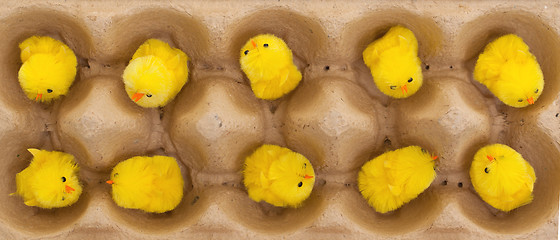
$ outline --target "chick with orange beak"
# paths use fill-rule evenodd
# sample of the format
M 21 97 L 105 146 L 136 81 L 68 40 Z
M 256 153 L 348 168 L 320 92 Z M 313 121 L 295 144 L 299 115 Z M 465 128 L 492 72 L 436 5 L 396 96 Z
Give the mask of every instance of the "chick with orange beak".
M 543 92 L 544 82 L 543 74 L 539 64 L 536 58 L 529 50 L 529 46 L 519 37 L 513 34 L 509 34 L 498 38 L 487 45 L 484 50 L 479 56 L 474 69 L 474 79 L 484 85 L 500 100 L 507 105 L 512 107 L 521 108 L 535 103 Z
M 63 95 L 66 95 L 74 81 L 77 71 L 77 59 L 73 51 L 67 45 L 60 41 L 47 36 L 31 36 L 18 45 L 21 50 L 20 58 L 21 56 L 22 65 L 18 73 L 18 79 L 21 87 L 28 98 L 37 102 L 43 102 L 48 103 L 58 98 Z
M 123 79 L 126 91 L 131 100 L 140 106 L 147 108 L 162 107 L 175 98 L 187 81 L 188 77 L 188 68 L 187 63 L 189 58 L 185 53 L 176 48 L 172 48 L 166 43 L 160 40 L 154 39 L 149 39 L 138 48 L 128 65 L 125 69 L 123 75 Z
M 279 207 L 291 207 L 296 208 L 302 206 L 304 201 L 309 197 L 313 188 L 315 181 L 315 174 L 311 163 L 304 156 L 289 149 L 274 145 L 265 144 L 254 151 L 255 152 L 246 158 L 243 172 L 244 178 L 243 182 L 251 199 L 257 202 L 264 201 L 272 205 Z
M 363 165 L 358 175 L 358 186 L 362 195 L 375 210 L 380 213 L 386 213 L 397 209 L 416 198 L 430 186 L 436 176 L 436 161 L 438 157 L 429 153 L 428 151 L 418 146 L 409 146 L 384 153 L 377 157 L 369 161 Z
M 507 145 L 499 144 L 493 144 L 481 148 L 476 153 L 472 162 L 470 170 L 470 176 L 473 187 L 482 199 L 494 208 L 507 212 L 530 203 L 533 199 L 533 191 L 536 178 L 535 172 L 532 166 L 522 156 L 522 155 Z
M 83 191 L 78 178 L 79 168 L 75 162 L 74 156 L 63 152 L 34 149 L 27 149 L 34 156 L 29 166 L 16 175 L 16 179 L 17 191 L 11 195 L 18 195 L 22 197 L 25 205 L 49 209 L 70 206 L 76 202 Z
M 406 98 L 416 93 L 422 85 L 423 81 L 423 77 L 421 65 L 421 61 L 418 56 L 418 44 L 414 34 L 411 30 L 400 26 L 393 27 L 382 37 L 369 44 L 367 48 L 363 51 L 363 59 L 366 66 L 370 68 L 374 82 L 380 91 L 386 95 L 396 98 Z
M 175 209 L 182 200 L 184 183 L 180 168 L 175 158 L 164 156 L 155 156 L 151 157 L 141 156 L 137 156 L 121 162 L 114 167 L 111 175 L 111 179 L 106 182 L 112 186 L 112 198 L 118 206 L 131 209 L 138 209 L 152 213 L 162 213 Z
M 262 34 L 249 39 L 241 49 L 240 56 L 240 60 L 241 68 L 248 78 L 250 82 L 252 90 L 257 98 L 269 100 L 277 99 L 294 90 L 302 79 L 302 75 L 293 62 L 292 52 L 288 46 L 282 39 L 270 34 Z

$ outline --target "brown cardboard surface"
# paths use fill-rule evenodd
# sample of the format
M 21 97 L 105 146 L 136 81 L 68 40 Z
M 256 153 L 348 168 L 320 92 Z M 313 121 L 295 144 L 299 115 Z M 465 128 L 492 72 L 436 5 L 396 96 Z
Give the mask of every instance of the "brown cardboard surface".
M 0 4 L 0 82 L 0 157 L 0 238 L 11 239 L 36 238 L 59 239 L 121 238 L 126 239 L 399 239 L 557 239 L 560 181 L 560 4 L 555 1 L 322 1 L 201 1 L 150 1 L 136 0 L 114 1 L 5 1 Z M 383 152 L 413 144 L 420 145 L 439 155 L 438 176 L 431 186 L 415 200 L 389 214 L 377 214 L 360 195 L 356 181 L 358 171 L 365 162 Z M 242 183 L 241 167 L 245 157 L 262 143 L 278 144 L 304 154 L 314 166 L 318 180 L 310 197 L 300 209 L 283 209 L 250 200 Z M 536 104 L 520 110 L 506 106 L 472 78 L 474 63 L 486 44 L 505 33 L 515 33 L 523 38 L 541 65 L 545 79 L 545 89 Z M 177 209 L 163 214 L 149 214 L 116 206 L 110 196 L 110 186 L 104 183 L 114 165 L 132 156 L 162 154 L 177 157 L 185 177 L 185 197 Z M 191 60 L 189 81 L 173 102 L 161 109 L 142 109 L 126 97 L 121 75 L 128 61 L 138 46 L 147 38 L 159 38 L 186 52 Z M 535 168 L 537 179 L 532 203 L 508 213 L 497 211 L 481 200 L 470 183 L 468 172 L 472 158 L 479 147 L 495 142 L 507 144 L 521 153 Z M 46 210 L 25 206 L 20 198 L 8 195 L 15 191 L 15 174 L 27 166 L 31 157 L 25 150 L 30 147 L 59 150 L 76 155 L 85 192 L 76 204 L 62 209 Z M 79 60 L 78 76 L 68 95 L 50 105 L 35 103 L 26 98 L 18 84 L 17 73 L 20 66 L 18 43 L 32 35 L 47 35 L 64 41 L 76 54 Z M 424 86 L 411 98 L 396 100 L 383 95 L 375 86 L 360 54 L 366 46 L 396 24 L 408 27 L 416 34 L 424 69 Z M 239 49 L 247 39 L 259 33 L 272 33 L 284 39 L 293 51 L 296 64 L 303 74 L 303 80 L 293 92 L 275 101 L 266 101 L 255 98 L 238 63 Z

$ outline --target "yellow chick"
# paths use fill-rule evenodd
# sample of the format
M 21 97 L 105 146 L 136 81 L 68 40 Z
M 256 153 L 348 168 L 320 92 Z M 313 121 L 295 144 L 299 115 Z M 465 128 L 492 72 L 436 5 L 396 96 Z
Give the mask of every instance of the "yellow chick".
M 164 156 L 154 156 L 152 157 L 136 156 L 121 162 L 114 167 L 111 174 L 111 180 L 106 182 L 112 186 L 112 197 L 118 206 L 131 209 L 138 209 L 152 213 L 162 213 L 175 209 L 182 200 L 184 183 L 180 169 L 175 158 Z
M 428 188 L 436 176 L 435 167 L 435 161 L 438 156 L 433 156 L 425 150 L 418 146 L 410 146 L 385 153 L 369 161 L 363 165 L 358 175 L 358 186 L 362 195 L 375 210 L 380 213 L 385 213 L 395 210 L 414 199 L 421 193 Z
M 536 178 L 534 170 L 530 164 L 517 152 L 508 146 L 501 144 L 492 144 L 479 149 L 475 155 L 470 170 L 470 177 L 474 188 L 481 198 L 493 207 L 506 212 L 530 203 L 533 198 L 532 192 Z
M 422 85 L 423 81 L 421 62 L 418 56 L 418 43 L 414 33 L 410 30 L 401 26 L 394 26 L 381 38 L 369 44 L 367 48 L 363 51 L 363 59 L 365 64 L 370 68 L 373 79 L 379 90 L 385 94 L 394 98 L 406 98 L 412 95 L 418 91 Z
M 147 108 L 162 107 L 175 98 L 187 81 L 188 77 L 188 67 L 187 63 L 189 59 L 185 53 L 176 48 L 172 48 L 166 43 L 160 40 L 154 39 L 149 39 L 142 44 L 137 50 L 126 68 L 122 76 L 127 94 L 137 105 Z
M 17 192 L 10 194 L 22 196 L 25 205 L 49 209 L 70 206 L 78 200 L 82 192 L 82 187 L 79 182 L 78 175 L 79 169 L 72 155 L 62 152 L 41 150 L 37 149 L 27 149 L 34 156 L 29 166 L 16 175 Z
M 521 38 L 513 34 L 509 34 L 501 37 L 488 44 L 485 48 L 483 53 L 480 54 L 474 69 L 474 79 L 484 85 L 499 99 L 508 106 L 519 108 L 524 107 L 537 101 L 543 90 L 544 84 L 543 74 L 535 56 L 529 50 L 529 48 Z
M 63 43 L 50 37 L 44 36 L 33 36 L 23 41 L 19 46 L 21 52 L 20 56 L 23 63 L 18 74 L 19 83 L 28 98 L 40 102 L 50 102 L 67 93 L 75 78 L 77 70 L 77 59 L 73 51 Z
M 246 158 L 244 166 L 244 184 L 248 191 L 249 197 L 257 202 L 264 201 L 278 207 L 292 207 L 299 208 L 310 195 L 315 181 L 313 168 L 311 164 L 304 156 L 289 149 L 273 145 L 265 144 L 258 148 L 253 154 Z
M 283 40 L 271 34 L 261 34 L 250 39 L 242 48 L 240 54 L 240 62 L 241 68 L 248 78 L 251 84 L 251 87 L 256 97 L 261 99 L 272 100 L 279 98 L 295 89 L 301 80 L 302 75 L 293 62 L 292 52 Z

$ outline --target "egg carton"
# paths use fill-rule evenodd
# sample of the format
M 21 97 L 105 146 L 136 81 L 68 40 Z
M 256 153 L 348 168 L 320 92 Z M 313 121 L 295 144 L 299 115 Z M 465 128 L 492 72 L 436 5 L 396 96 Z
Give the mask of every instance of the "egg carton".
M 178 238 L 199 239 L 381 239 L 555 239 L 558 228 L 558 204 L 560 188 L 560 35 L 560 3 L 553 1 L 349 1 L 178 1 L 8 1 L 0 6 L 0 53 L 0 145 L 0 238 L 85 239 L 119 238 L 128 239 Z M 377 214 L 359 194 L 356 180 L 359 169 L 365 162 L 384 152 L 413 144 L 422 146 L 440 155 L 436 181 L 418 198 L 389 214 Z M 264 142 L 285 146 L 306 156 L 315 168 L 317 180 L 311 196 L 300 209 L 280 208 L 250 200 L 242 183 L 241 169 L 245 157 Z M 535 105 L 520 109 L 505 106 L 472 77 L 475 61 L 487 43 L 506 33 L 515 33 L 523 38 L 541 65 L 545 81 L 545 90 Z M 110 186 L 105 183 L 113 166 L 132 156 L 153 154 L 173 156 L 178 159 L 185 179 L 185 196 L 176 210 L 162 214 L 150 214 L 118 207 L 111 199 Z M 144 109 L 134 104 L 125 93 L 121 75 L 136 48 L 149 37 L 161 39 L 189 54 L 190 80 L 173 102 L 160 109 Z M 507 213 L 497 211 L 481 200 L 471 185 L 468 172 L 474 154 L 481 146 L 497 142 L 507 144 L 521 153 L 533 166 L 537 175 L 532 203 Z M 20 65 L 18 44 L 31 35 L 46 35 L 63 40 L 78 56 L 78 76 L 68 95 L 48 106 L 27 99 L 18 85 L 17 74 Z M 366 46 L 396 24 L 406 26 L 417 35 L 425 82 L 419 92 L 406 99 L 390 99 L 377 90 L 360 54 Z M 31 156 L 26 149 L 32 147 L 64 151 L 76 155 L 84 191 L 78 202 L 69 207 L 51 210 L 25 206 L 20 198 L 8 195 L 16 190 L 15 175 L 29 164 Z M 275 101 L 260 100 L 254 97 L 238 62 L 241 45 L 258 33 L 272 33 L 284 39 L 293 52 L 295 62 L 303 74 L 303 80 L 293 92 Z

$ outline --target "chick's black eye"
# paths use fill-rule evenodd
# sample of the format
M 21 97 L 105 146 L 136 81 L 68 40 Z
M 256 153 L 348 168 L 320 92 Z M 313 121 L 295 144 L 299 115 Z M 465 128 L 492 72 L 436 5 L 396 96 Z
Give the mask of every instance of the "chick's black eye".
M 518 102 L 523 102 L 523 99 L 518 99 Z
M 487 168 L 484 169 L 485 173 L 489 173 L 489 169 Z
M 408 81 L 409 83 L 413 81 L 413 78 L 409 78 Z
M 249 52 L 249 50 L 245 50 L 244 53 L 246 56 Z
M 421 151 L 424 153 L 428 152 L 424 149 L 422 148 L 421 148 Z
M 537 89 L 536 88 L 535 93 L 538 93 L 539 89 Z
M 298 185 L 298 187 L 302 187 L 303 183 L 301 182 L 299 182 Z
M 51 89 L 47 89 L 48 94 L 49 93 L 52 93 L 54 91 Z
M 64 199 L 66 198 L 62 197 L 62 201 L 66 200 Z
M 263 43 L 263 47 L 267 48 L 269 46 L 266 42 L 264 45 Z
M 62 179 L 62 182 L 66 182 L 66 178 L 64 177 L 60 178 Z
M 390 89 L 395 90 L 396 88 L 396 86 L 390 86 Z
M 146 94 L 146 98 L 147 97 L 149 98 L 153 96 L 150 94 Z
M 116 173 L 115 172 L 114 177 L 117 177 L 118 175 L 118 173 Z

